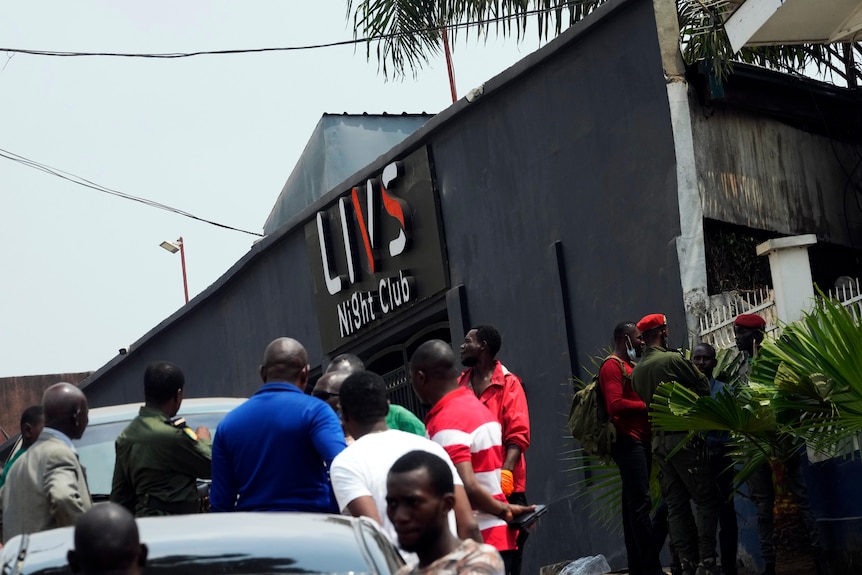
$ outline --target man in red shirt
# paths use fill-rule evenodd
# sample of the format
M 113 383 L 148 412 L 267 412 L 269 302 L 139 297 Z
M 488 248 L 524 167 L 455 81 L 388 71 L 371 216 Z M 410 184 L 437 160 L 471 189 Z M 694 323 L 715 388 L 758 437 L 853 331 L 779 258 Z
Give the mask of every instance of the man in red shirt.
M 622 487 L 622 509 L 624 536 L 627 553 L 629 573 L 633 575 L 659 575 L 663 573 L 659 558 L 658 550 L 654 544 L 652 526 L 650 518 L 651 504 L 649 486 L 652 457 L 651 448 L 651 433 L 647 407 L 632 387 L 631 376 L 634 360 L 643 351 L 644 341 L 640 331 L 633 322 L 622 322 L 616 326 L 613 333 L 614 353 L 603 362 L 600 368 L 598 381 L 609 418 L 617 430 L 617 438 L 611 449 L 611 455 L 620 472 Z
M 501 336 L 497 329 L 488 325 L 481 325 L 473 328 L 468 332 L 460 348 L 461 364 L 467 367 L 458 380 L 459 385 L 470 389 L 498 420 L 502 428 L 502 440 L 504 448 L 504 458 L 501 474 L 501 487 L 508 502 L 526 506 L 526 471 L 524 454 L 530 443 L 530 428 L 528 406 L 520 378 L 508 370 L 496 357 L 502 343 Z M 519 575 L 523 548 L 528 535 L 527 530 L 522 530 L 518 535 L 516 552 L 512 562 L 512 575 Z
M 498 420 L 502 428 L 502 439 L 505 450 L 502 471 L 502 490 L 510 502 L 525 504 L 526 473 L 524 454 L 530 443 L 530 428 L 528 407 L 523 387 L 520 379 L 495 358 L 501 346 L 501 336 L 493 326 L 477 326 L 468 332 L 460 348 L 461 362 L 467 368 L 461 375 L 458 381 L 459 385 L 470 389 Z
M 500 481 L 503 453 L 500 424 L 495 418 L 468 389 L 459 386 L 455 366 L 455 356 L 448 344 L 440 340 L 431 340 L 419 346 L 410 360 L 413 389 L 421 401 L 431 407 L 425 422 L 428 436 L 447 451 L 461 478 L 472 506 L 477 512 L 477 520 L 485 543 L 492 545 L 500 552 L 509 571 L 515 547 L 517 531 L 507 525 L 513 518 L 533 510 L 535 506 L 525 506 L 508 503 L 502 491 Z

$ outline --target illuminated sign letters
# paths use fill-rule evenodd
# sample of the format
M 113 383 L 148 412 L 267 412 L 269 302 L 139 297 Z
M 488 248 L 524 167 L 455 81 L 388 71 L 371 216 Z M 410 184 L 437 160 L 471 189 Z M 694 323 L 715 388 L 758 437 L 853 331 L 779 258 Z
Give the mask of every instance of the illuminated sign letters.
M 326 351 L 332 351 L 419 302 L 440 293 L 448 284 L 437 202 L 427 152 L 424 148 L 401 160 L 389 163 L 380 172 L 342 194 L 324 209 L 320 210 L 305 229 L 315 287 L 315 295 L 322 342 Z

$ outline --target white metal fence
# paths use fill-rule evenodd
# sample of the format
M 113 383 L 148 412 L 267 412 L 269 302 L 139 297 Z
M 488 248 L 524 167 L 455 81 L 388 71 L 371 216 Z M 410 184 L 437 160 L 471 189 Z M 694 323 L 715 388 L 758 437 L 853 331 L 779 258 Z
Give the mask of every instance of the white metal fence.
M 733 292 L 722 294 L 721 302 L 712 305 L 710 311 L 700 319 L 700 329 L 699 333 L 700 341 L 709 343 L 718 350 L 736 346 L 733 322 L 737 315 L 744 313 L 758 314 L 765 319 L 767 335 L 777 329 L 774 295 L 773 290 L 761 289 L 748 292 Z
M 851 278 L 843 275 L 836 283 L 836 287 L 827 292 L 827 296 L 833 299 L 840 301 L 851 313 L 858 323 L 862 317 L 862 287 L 862 283 L 859 278 Z
M 758 314 L 766 320 L 766 333 L 774 337 L 781 332 L 778 325 L 773 291 L 764 289 L 747 292 L 728 292 L 714 299 L 710 310 L 699 321 L 699 340 L 709 343 L 717 349 L 727 349 L 735 346 L 735 337 L 733 327 L 733 321 L 738 314 L 745 313 Z M 857 321 L 862 321 L 862 280 L 845 276 L 836 281 L 836 287 L 827 292 L 827 296 L 840 302 L 849 309 Z

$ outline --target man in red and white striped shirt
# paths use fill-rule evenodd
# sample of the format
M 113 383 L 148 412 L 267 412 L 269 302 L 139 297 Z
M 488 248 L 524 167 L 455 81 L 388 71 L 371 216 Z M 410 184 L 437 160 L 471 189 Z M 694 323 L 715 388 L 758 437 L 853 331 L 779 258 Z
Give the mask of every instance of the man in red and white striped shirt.
M 447 451 L 461 478 L 473 508 L 477 511 L 477 520 L 485 543 L 492 545 L 501 553 L 508 571 L 516 545 L 517 531 L 506 524 L 515 517 L 532 511 L 535 507 L 508 504 L 501 488 L 501 470 L 503 462 L 503 450 L 500 425 L 496 418 L 476 397 L 470 390 L 459 386 L 455 356 L 449 344 L 439 340 L 432 340 L 422 344 L 414 353 L 411 359 L 412 380 L 414 389 L 421 402 L 432 407 L 425 420 L 428 436 Z

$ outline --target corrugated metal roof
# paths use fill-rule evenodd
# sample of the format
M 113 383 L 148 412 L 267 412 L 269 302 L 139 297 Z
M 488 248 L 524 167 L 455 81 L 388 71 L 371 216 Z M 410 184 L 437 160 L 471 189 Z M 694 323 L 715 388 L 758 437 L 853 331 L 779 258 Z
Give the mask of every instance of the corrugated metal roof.
M 270 234 L 347 178 L 391 149 L 427 122 L 433 116 L 429 114 L 371 114 L 353 115 L 344 113 L 340 115 L 324 114 L 316 127 L 281 192 L 264 226 L 264 234 Z

